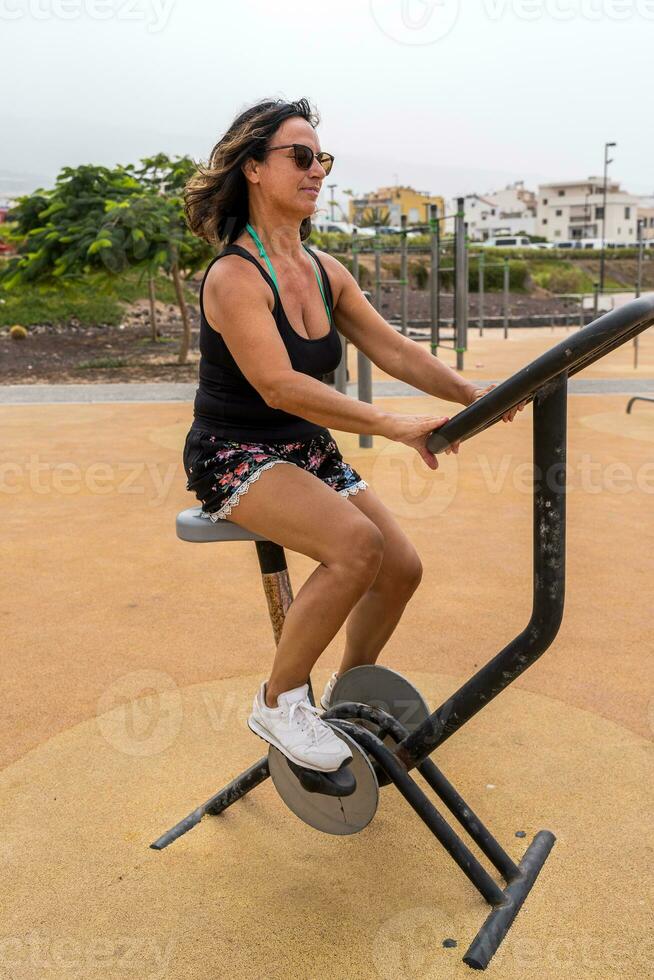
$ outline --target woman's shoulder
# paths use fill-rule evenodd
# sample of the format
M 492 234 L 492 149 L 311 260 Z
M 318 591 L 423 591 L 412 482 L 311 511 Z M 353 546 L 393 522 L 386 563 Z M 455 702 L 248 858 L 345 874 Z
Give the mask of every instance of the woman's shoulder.
M 244 290 L 250 303 L 256 297 L 257 304 L 260 298 L 271 310 L 270 293 L 265 277 L 258 271 L 256 259 L 251 262 L 237 252 L 221 254 L 208 271 L 204 282 L 203 297 L 205 312 L 209 323 L 219 321 L 220 306 L 226 302 L 242 302 Z
M 213 263 L 207 274 L 206 281 L 210 289 L 215 289 L 220 283 L 230 283 L 261 282 L 265 287 L 265 283 L 258 271 L 260 267 L 254 255 L 241 246 L 237 246 L 240 251 L 223 251 Z M 227 246 L 231 249 L 235 246 Z

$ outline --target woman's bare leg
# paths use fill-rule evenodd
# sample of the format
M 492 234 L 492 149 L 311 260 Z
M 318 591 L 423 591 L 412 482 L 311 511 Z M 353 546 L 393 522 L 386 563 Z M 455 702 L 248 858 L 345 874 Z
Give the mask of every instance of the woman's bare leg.
M 296 594 L 286 614 L 266 691 L 268 707 L 276 707 L 278 694 L 306 683 L 314 664 L 339 630 L 352 609 L 374 582 L 383 560 L 384 538 L 377 525 L 351 504 L 349 500 L 300 467 L 281 463 L 264 472 L 249 488 L 229 515 L 229 520 L 267 537 L 285 547 L 313 558 L 320 563 Z
M 351 667 L 375 663 L 383 647 L 392 634 L 400 619 L 408 602 L 420 582 L 422 574 L 422 565 L 416 550 L 386 506 L 370 487 L 346 498 L 376 524 L 384 536 L 384 557 L 375 580 L 354 607 L 347 620 L 345 648 L 338 673 L 342 674 Z

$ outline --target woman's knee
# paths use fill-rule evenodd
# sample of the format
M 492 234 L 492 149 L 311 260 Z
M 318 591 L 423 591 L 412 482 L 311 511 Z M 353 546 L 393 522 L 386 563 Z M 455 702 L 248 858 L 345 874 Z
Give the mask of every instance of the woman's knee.
M 420 558 L 417 552 L 413 552 L 407 560 L 402 572 L 403 580 L 405 587 L 408 590 L 409 594 L 413 594 L 421 582 L 423 574 L 423 566 Z
M 383 562 L 385 542 L 383 534 L 373 522 L 367 519 L 357 521 L 345 530 L 341 538 L 341 545 L 336 561 L 351 574 L 370 585 L 377 575 Z
M 408 599 L 416 591 L 422 579 L 423 569 L 421 560 L 415 549 L 406 549 L 400 552 L 392 552 L 387 549 L 376 580 L 376 587 L 386 588 L 393 597 Z

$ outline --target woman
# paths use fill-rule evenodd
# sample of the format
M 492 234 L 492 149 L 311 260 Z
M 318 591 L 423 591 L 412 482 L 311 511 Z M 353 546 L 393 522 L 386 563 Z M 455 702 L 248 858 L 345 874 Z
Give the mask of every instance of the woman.
M 413 384 L 428 393 L 467 406 L 493 386 L 481 390 L 411 341 L 397 333 L 370 305 L 350 273 L 333 256 L 302 244 L 308 237 L 319 191 L 334 159 L 322 150 L 315 130 L 319 120 L 305 98 L 296 102 L 264 101 L 241 113 L 212 151 L 208 168 L 199 168 L 184 190 L 188 227 L 209 242 L 228 246 L 209 263 L 200 290 L 200 367 L 193 422 L 183 450 L 188 487 L 202 503 L 203 514 L 212 520 L 227 519 L 320 563 L 296 595 L 286 616 L 270 675 L 255 696 L 248 727 L 300 766 L 333 772 L 352 759 L 350 751 L 309 702 L 307 679 L 316 661 L 346 620 L 346 645 L 340 668 L 331 676 L 320 702 L 326 710 L 337 676 L 356 665 L 374 663 L 420 581 L 423 567 L 416 551 L 389 510 L 356 471 L 344 461 L 328 427 L 355 433 L 377 434 L 413 447 L 432 470 L 439 462 L 425 446 L 426 437 L 448 418 L 389 413 L 330 389 L 320 378 L 337 367 L 342 351 L 339 331 L 389 375 Z M 510 422 L 518 407 L 503 417 Z

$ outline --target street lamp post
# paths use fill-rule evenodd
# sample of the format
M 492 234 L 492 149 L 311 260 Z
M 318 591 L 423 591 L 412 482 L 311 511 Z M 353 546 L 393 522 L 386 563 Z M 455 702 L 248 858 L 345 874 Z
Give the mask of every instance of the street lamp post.
M 327 185 L 330 192 L 330 198 L 329 202 L 330 208 L 330 220 L 334 222 L 334 203 L 335 205 L 334 196 L 334 190 L 338 185 L 335 183 Z
M 586 238 L 590 237 L 591 213 L 589 202 L 589 197 L 592 192 L 592 185 L 585 194 L 584 215 L 584 229 L 582 237 Z
M 607 197 L 607 172 L 608 164 L 614 161 L 608 158 L 608 148 L 616 146 L 617 142 L 605 142 L 604 163 L 603 194 L 602 223 L 602 237 L 600 263 L 600 267 L 599 288 L 601 293 L 604 289 L 605 250 L 605 236 Z

